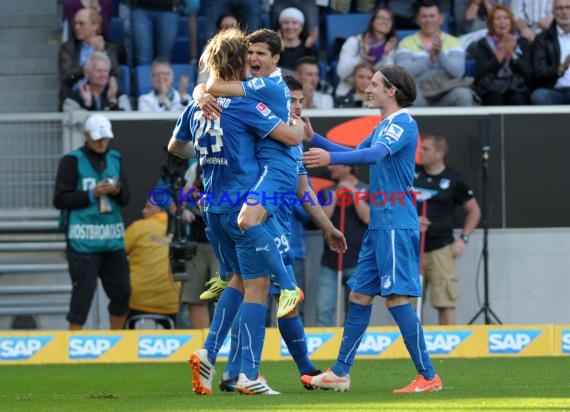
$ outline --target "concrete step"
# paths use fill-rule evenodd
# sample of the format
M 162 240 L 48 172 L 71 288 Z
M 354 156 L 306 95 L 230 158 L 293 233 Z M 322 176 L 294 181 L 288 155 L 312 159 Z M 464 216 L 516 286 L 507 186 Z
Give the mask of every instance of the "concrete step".
M 59 77 L 55 74 L 45 74 L 27 75 L 11 74 L 9 75 L 4 75 L 0 76 L 0 90 L 7 91 L 18 91 L 29 90 L 57 91 L 59 84 Z
M 27 13 L 4 13 L 0 15 L 0 27 L 26 28 L 57 28 L 61 23 L 61 19 L 55 14 L 42 14 L 35 10 L 33 14 Z
M 16 59 L 9 60 L 4 58 L 0 63 L 0 75 L 11 74 L 58 74 L 57 59 L 52 57 L 23 57 Z
M 26 57 L 53 58 L 56 62 L 61 42 L 58 40 L 50 40 L 38 42 L 34 42 L 24 45 L 19 42 L 14 43 L 2 42 L 0 38 L 0 58 L 16 58 Z
M 59 40 L 61 37 L 61 31 L 58 27 L 48 28 L 38 28 L 30 30 L 29 28 L 10 28 L 0 27 L 0 37 L 2 44 L 18 44 L 23 45 L 43 44 L 50 40 Z
M 3 1 L 2 8 L 2 13 L 11 14 L 20 13 L 20 14 L 33 12 L 39 14 L 52 14 L 56 15 L 58 10 L 58 1 L 52 0 L 15 0 L 11 1 Z
M 17 91 L 3 92 L 0 101 L 0 113 L 42 113 L 57 112 L 58 108 L 58 95 L 57 88 L 53 90 L 43 91 L 33 90 Z

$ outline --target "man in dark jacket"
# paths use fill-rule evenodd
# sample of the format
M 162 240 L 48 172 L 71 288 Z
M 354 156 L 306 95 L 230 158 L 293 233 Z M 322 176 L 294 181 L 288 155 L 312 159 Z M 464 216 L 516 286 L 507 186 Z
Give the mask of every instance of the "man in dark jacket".
M 570 0 L 555 0 L 553 10 L 554 20 L 550 28 L 544 31 L 537 36 L 533 44 L 534 81 L 537 88 L 531 95 L 532 103 L 538 105 L 547 105 L 570 104 L 570 63 Z
M 73 150 L 64 156 L 60 162 L 55 183 L 54 206 L 63 212 L 61 222 L 65 228 L 67 245 L 67 256 L 72 284 L 72 291 L 69 311 L 66 317 L 69 323 L 69 330 L 81 330 L 86 321 L 97 285 L 97 279 L 101 278 L 102 284 L 110 300 L 109 309 L 111 329 L 122 329 L 129 309 L 130 288 L 129 269 L 124 247 L 124 225 L 119 207 L 127 204 L 130 196 L 122 167 L 121 154 L 108 148 L 109 141 L 113 136 L 110 120 L 100 114 L 93 114 L 87 118 L 84 127 L 86 143 L 82 148 Z

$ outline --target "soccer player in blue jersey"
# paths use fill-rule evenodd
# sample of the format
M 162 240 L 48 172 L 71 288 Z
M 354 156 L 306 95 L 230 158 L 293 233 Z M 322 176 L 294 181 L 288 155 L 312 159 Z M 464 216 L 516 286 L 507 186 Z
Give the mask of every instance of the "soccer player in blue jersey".
M 297 159 L 294 149 L 272 139 L 263 139 L 258 142 L 256 157 L 261 167 L 261 174 L 238 217 L 239 226 L 255 245 L 260 257 L 273 272 L 281 288 L 277 317 L 280 318 L 294 310 L 303 295 L 297 286 L 293 272 L 281 258 L 279 247 L 263 223 L 267 220 L 268 216 L 275 215 L 281 224 L 289 221 L 291 210 L 287 207 L 281 207 L 283 193 L 295 193 L 297 186 Z M 281 50 L 281 40 L 275 31 L 267 29 L 260 29 L 247 36 L 248 52 L 248 62 L 252 79 L 242 82 L 238 81 L 228 82 L 211 76 L 206 87 L 207 92 L 216 96 L 245 96 L 261 101 L 286 123 L 290 116 L 290 92 L 277 66 Z M 287 237 L 281 236 L 278 242 L 282 249 L 288 249 Z
M 204 214 L 213 243 L 218 244 L 217 255 L 221 262 L 235 273 L 217 305 L 204 349 L 192 354 L 190 361 L 193 374 L 193 388 L 196 393 L 211 395 L 211 386 L 215 370 L 215 358 L 240 305 L 240 329 L 245 332 L 241 335 L 243 347 L 241 369 L 237 385 L 238 391 L 250 394 L 277 394 L 258 373 L 265 331 L 264 323 L 266 296 L 268 291 L 270 271 L 260 264 L 253 246 L 237 225 L 237 216 L 248 192 L 255 183 L 260 173 L 259 165 L 254 159 L 257 140 L 271 137 L 289 145 L 298 145 L 302 129 L 293 129 L 273 114 L 265 105 L 247 98 L 227 97 L 218 99 L 218 103 L 224 110 L 223 116 L 208 120 L 197 104 L 192 104 L 179 118 L 169 146 L 171 152 L 184 156 L 191 155 L 194 150 L 204 171 L 204 188 L 207 195 L 203 200 Z M 216 76 L 228 80 L 243 79 L 247 51 L 242 33 L 236 29 L 221 32 L 210 41 L 202 57 L 205 66 Z
M 369 99 L 369 107 L 380 109 L 383 119 L 370 135 L 355 149 L 335 144 L 313 133 L 308 120 L 306 124 L 306 137 L 316 148 L 304 153 L 303 159 L 308 168 L 337 164 L 369 164 L 371 172 L 370 179 L 370 224 L 363 240 L 356 272 L 348 283 L 351 289 L 348 312 L 338 358 L 332 368 L 317 376 L 304 376 L 300 379 L 305 384 L 320 388 L 344 392 L 350 388 L 349 371 L 354 361 L 356 351 L 369 325 L 373 298 L 378 295 L 386 298 L 385 303 L 399 328 L 405 344 L 417 370 L 418 374 L 410 384 L 393 392 L 427 392 L 441 390 L 444 385 L 435 370 L 427 352 L 422 326 L 410 302 L 410 297 L 418 297 L 422 295 L 419 273 L 419 226 L 413 190 L 415 158 L 418 136 L 417 124 L 406 108 L 412 105 L 416 97 L 416 87 L 413 77 L 403 67 L 391 66 L 376 72 L 366 92 Z M 387 199 L 379 195 L 385 192 Z
M 303 146 L 299 145 L 295 149 L 297 153 L 299 179 L 296 194 L 298 201 L 302 201 L 302 206 L 318 228 L 322 230 L 330 248 L 341 254 L 346 250 L 346 241 L 342 232 L 336 229 L 321 207 L 317 197 L 308 182 L 307 171 L 301 161 Z M 314 376 L 322 373 L 313 364 L 309 358 L 303 323 L 299 315 L 298 304 L 293 311 L 278 319 L 278 327 L 281 335 L 299 371 L 301 376 Z M 239 371 L 241 358 L 239 354 L 241 350 L 239 335 L 240 331 L 237 323 L 235 320 L 232 329 L 232 343 L 226 368 L 220 383 L 220 390 L 225 391 L 235 391 L 235 385 Z M 298 117 L 302 115 L 303 102 L 302 85 L 294 77 L 284 77 L 291 92 L 291 103 L 290 110 Z M 290 239 L 292 222 L 287 214 L 281 214 L 289 220 L 279 222 L 283 226 L 286 238 Z M 281 291 L 278 283 L 271 275 L 272 281 L 269 292 L 270 295 L 278 297 Z M 293 259 L 285 255 L 283 259 L 289 270 L 293 271 Z M 311 385 L 304 385 L 308 390 L 313 389 Z

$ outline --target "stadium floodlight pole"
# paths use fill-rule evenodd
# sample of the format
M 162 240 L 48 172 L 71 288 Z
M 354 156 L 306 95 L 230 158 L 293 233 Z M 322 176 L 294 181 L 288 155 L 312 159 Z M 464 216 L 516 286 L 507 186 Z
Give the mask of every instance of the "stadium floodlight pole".
M 479 310 L 467 324 L 473 324 L 481 314 L 483 315 L 485 324 L 503 324 L 491 308 L 489 296 L 489 265 L 488 242 L 488 203 L 489 199 L 488 192 L 488 168 L 489 156 L 491 148 L 489 142 L 488 130 L 487 126 L 488 118 L 480 121 L 480 132 L 483 142 L 481 149 L 482 169 L 482 215 L 483 237 L 482 255 L 483 263 L 483 276 L 484 298 L 482 306 Z

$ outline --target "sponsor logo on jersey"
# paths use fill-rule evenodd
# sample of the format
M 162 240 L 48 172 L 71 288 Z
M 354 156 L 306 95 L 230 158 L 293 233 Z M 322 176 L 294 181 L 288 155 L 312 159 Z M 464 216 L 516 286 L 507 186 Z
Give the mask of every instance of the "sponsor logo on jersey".
M 168 358 L 177 351 L 193 337 L 190 335 L 158 335 L 152 336 L 140 336 L 138 340 L 138 357 L 146 359 L 163 359 Z
M 513 330 L 509 331 L 491 330 L 488 333 L 488 343 L 489 353 L 494 354 L 518 354 L 528 346 L 535 338 L 541 334 L 541 330 Z
M 397 340 L 401 333 L 395 332 L 367 332 L 362 339 L 356 353 L 358 355 L 380 355 L 387 349 Z
M 561 337 L 562 345 L 562 353 L 569 354 L 570 354 L 570 330 L 563 330 L 562 333 Z
M 261 102 L 259 103 L 258 103 L 256 107 L 259 112 L 266 117 L 267 117 L 271 114 L 271 110 L 263 103 Z
M 263 79 L 261 78 L 252 78 L 252 79 L 248 81 L 248 83 L 249 87 L 255 90 L 257 90 L 263 88 L 265 85 L 265 83 Z
M 306 333 L 305 338 L 309 355 L 311 355 L 317 350 L 329 341 L 334 335 L 334 333 Z M 286 357 L 290 356 L 289 351 L 283 339 L 281 339 L 280 353 L 282 357 Z
M 456 331 L 434 332 L 424 331 L 427 350 L 429 354 L 450 354 L 464 341 L 473 333 L 470 331 Z
M 26 360 L 31 358 L 49 343 L 54 338 L 50 336 L 28 337 L 22 336 L 12 336 L 0 338 L 0 360 L 4 361 L 17 360 Z
M 68 342 L 69 346 L 68 355 L 69 359 L 98 359 L 117 343 L 123 337 L 119 336 L 70 336 Z
M 440 188 L 444 190 L 448 189 L 450 186 L 450 180 L 446 178 L 442 178 L 439 183 Z
M 390 124 L 386 132 L 386 137 L 390 144 L 398 141 L 402 135 L 404 131 L 405 130 L 401 127 L 395 124 Z

